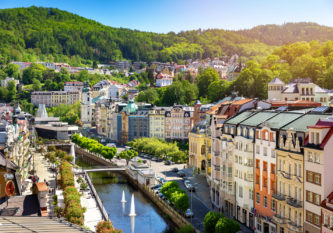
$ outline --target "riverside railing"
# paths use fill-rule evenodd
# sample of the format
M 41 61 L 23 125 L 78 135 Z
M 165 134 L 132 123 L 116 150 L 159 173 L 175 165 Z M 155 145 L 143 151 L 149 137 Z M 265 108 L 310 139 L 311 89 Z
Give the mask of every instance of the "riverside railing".
M 90 189 L 94 196 L 98 206 L 102 214 L 104 220 L 108 220 L 109 218 L 107 213 L 102 203 L 102 202 L 99 197 L 91 181 L 89 176 L 88 176 L 87 172 L 84 172 L 85 178 L 86 179 Z

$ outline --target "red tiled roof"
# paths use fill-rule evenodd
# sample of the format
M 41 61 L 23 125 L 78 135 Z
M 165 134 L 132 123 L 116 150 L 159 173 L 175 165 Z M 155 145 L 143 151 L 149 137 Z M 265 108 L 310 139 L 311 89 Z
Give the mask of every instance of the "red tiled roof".
M 40 182 L 36 183 L 37 188 L 39 192 L 46 191 L 48 190 L 48 188 L 45 182 Z
M 253 100 L 254 99 L 241 99 L 243 100 L 239 100 L 232 103 L 231 105 L 242 105 L 249 102 Z

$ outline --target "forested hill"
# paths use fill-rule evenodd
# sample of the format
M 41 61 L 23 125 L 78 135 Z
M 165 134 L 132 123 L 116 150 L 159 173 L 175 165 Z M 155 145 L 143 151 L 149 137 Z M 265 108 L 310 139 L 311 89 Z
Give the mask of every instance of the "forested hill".
M 30 61 L 42 60 L 47 61 L 57 61 L 68 62 L 75 66 L 82 63 L 97 60 L 101 62 L 106 62 L 123 59 L 149 61 L 157 60 L 165 62 L 170 61 L 180 62 L 190 58 L 194 59 L 236 54 L 247 57 L 254 56 L 265 56 L 270 54 L 276 46 L 289 41 L 290 33 L 280 39 L 273 39 L 282 32 L 272 30 L 267 33 L 262 32 L 261 26 L 244 31 L 227 31 L 218 29 L 187 31 L 176 34 L 176 33 L 161 34 L 120 28 L 113 28 L 68 12 L 53 8 L 30 7 L 28 8 L 0 9 L 0 64 L 11 60 Z M 318 38 L 314 37 L 312 28 L 311 39 L 326 40 L 333 37 L 330 33 L 333 29 L 327 27 L 326 34 L 324 27 L 312 24 L 313 26 L 305 27 L 301 34 L 307 35 L 307 29 L 314 27 L 319 31 Z M 308 38 L 300 35 L 295 40 L 308 40 Z M 271 28 L 275 26 L 262 26 Z M 265 35 L 272 32 L 271 36 Z
M 268 45 L 283 45 L 287 43 L 293 43 L 299 41 L 307 41 L 316 40 L 322 42 L 324 42 L 328 40 L 332 40 L 333 36 L 333 28 L 325 26 L 320 25 L 315 23 L 310 23 L 303 22 L 299 23 L 288 23 L 281 25 L 265 25 L 257 26 L 251 29 L 247 30 L 241 30 L 236 32 L 239 34 L 245 36 L 249 38 L 256 39 Z

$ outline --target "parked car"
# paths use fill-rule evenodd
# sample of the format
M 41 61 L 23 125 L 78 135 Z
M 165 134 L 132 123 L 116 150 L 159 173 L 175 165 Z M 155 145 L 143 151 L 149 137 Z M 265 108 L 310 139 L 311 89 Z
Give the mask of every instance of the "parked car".
M 190 185 L 190 181 L 187 179 L 185 179 L 184 182 L 185 188 L 189 183 Z
M 164 160 L 162 158 L 158 158 L 157 161 L 158 162 L 162 162 Z
M 158 196 L 163 199 L 165 199 L 164 195 L 162 193 L 158 193 Z
M 153 157 L 152 160 L 153 161 L 157 161 L 159 159 L 157 157 Z
M 186 181 L 189 181 L 188 177 L 185 176 L 183 177 L 182 178 L 185 184 Z
M 152 190 L 157 194 L 159 193 L 162 187 L 160 187 L 158 188 Z
M 166 165 L 171 165 L 171 162 L 167 160 L 163 163 Z
M 176 167 L 171 170 L 176 173 L 179 171 L 177 167 Z
M 166 179 L 162 178 L 160 178 L 160 182 L 163 184 L 164 184 L 168 181 Z
M 187 209 L 185 212 L 185 217 L 190 218 L 188 217 L 193 217 L 194 215 L 192 211 L 190 210 L 192 209 Z
M 157 185 L 151 187 L 151 189 L 154 189 L 152 190 L 159 188 L 163 186 L 161 184 L 157 184 Z
M 190 192 L 195 192 L 195 190 L 194 186 L 190 183 L 188 183 L 186 187 Z
M 178 173 L 177 173 L 179 177 L 185 177 L 185 172 L 183 171 L 178 171 Z

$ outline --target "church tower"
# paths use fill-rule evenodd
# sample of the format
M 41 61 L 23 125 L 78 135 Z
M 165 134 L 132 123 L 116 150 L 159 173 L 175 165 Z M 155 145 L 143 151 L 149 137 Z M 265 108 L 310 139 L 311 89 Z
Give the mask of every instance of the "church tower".
M 92 110 L 93 112 L 92 105 L 91 91 L 90 88 L 89 83 L 87 80 L 85 83 L 84 81 L 84 86 L 82 90 L 81 101 L 81 121 L 84 127 L 91 126 L 92 120 Z

